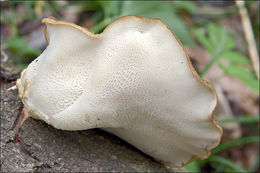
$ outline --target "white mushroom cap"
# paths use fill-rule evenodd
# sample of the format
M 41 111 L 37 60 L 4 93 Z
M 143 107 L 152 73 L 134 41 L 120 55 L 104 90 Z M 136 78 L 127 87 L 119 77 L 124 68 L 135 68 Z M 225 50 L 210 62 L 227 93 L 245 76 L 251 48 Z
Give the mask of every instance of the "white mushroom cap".
M 127 16 L 119 19 L 108 26 L 102 34 L 96 35 L 74 24 L 47 18 L 42 21 L 46 26 L 46 38 L 49 44 L 45 51 L 36 59 L 28 67 L 17 82 L 18 89 L 26 110 L 30 116 L 41 119 L 57 128 L 65 130 L 80 130 L 94 128 L 101 128 L 118 136 L 158 160 L 174 167 L 180 167 L 198 157 L 205 158 L 209 155 L 209 151 L 218 145 L 223 131 L 213 118 L 213 113 L 217 104 L 217 97 L 213 87 L 201 80 L 193 68 L 181 44 L 174 34 L 161 20 L 144 18 L 135 16 Z

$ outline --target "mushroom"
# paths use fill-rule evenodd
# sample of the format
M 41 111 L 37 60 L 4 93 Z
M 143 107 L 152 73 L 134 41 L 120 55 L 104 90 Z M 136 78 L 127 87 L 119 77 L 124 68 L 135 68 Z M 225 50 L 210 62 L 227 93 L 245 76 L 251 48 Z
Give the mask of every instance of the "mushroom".
M 126 16 L 120 18 L 108 26 L 103 33 L 95 35 L 83 28 L 74 24 L 49 18 L 41 20 L 46 26 L 45 34 L 48 45 L 41 55 L 30 64 L 27 69 L 22 72 L 21 78 L 17 80 L 18 91 L 24 105 L 23 111 L 26 117 L 31 117 L 42 120 L 58 129 L 67 130 L 84 130 L 94 128 L 100 128 L 118 136 L 147 154 L 161 162 L 174 167 L 181 167 L 198 157 L 205 158 L 209 156 L 211 150 L 219 144 L 222 133 L 221 128 L 212 117 L 217 104 L 217 96 L 213 88 L 199 77 L 192 66 L 189 59 L 180 42 L 165 23 L 157 19 L 151 19 L 135 16 Z

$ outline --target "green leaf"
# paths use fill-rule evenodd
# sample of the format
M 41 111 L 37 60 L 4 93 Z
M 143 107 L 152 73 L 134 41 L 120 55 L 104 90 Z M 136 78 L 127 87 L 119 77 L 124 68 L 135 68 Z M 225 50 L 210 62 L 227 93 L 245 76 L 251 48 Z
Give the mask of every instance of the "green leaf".
M 227 50 L 231 50 L 235 48 L 235 42 L 231 35 L 227 34 L 226 37 L 226 39 L 225 50 L 229 51 Z
M 28 47 L 27 47 L 24 52 L 24 56 L 31 57 L 36 57 L 42 52 L 40 50 Z
M 220 119 L 216 120 L 220 123 L 223 124 L 236 122 L 237 123 L 241 123 L 245 124 L 250 123 L 259 123 L 259 115 L 253 116 L 249 116 L 250 115 L 246 116 L 242 116 L 230 118 Z
M 85 8 L 88 11 L 96 11 L 93 15 L 91 20 L 98 24 L 96 24 L 91 28 L 91 32 L 96 33 L 100 32 L 110 23 L 116 18 L 119 17 L 120 13 L 120 9 L 121 5 L 122 2 L 118 1 L 86 1 Z M 101 9 L 103 10 L 100 10 Z
M 83 10 L 90 11 L 96 11 L 100 9 L 101 8 L 102 8 L 100 3 L 97 1 L 71 1 L 69 5 L 73 5 L 82 7 L 85 9 Z
M 223 28 L 221 26 L 213 24 L 214 23 L 210 23 L 208 26 L 208 33 L 209 39 L 211 43 L 214 47 L 218 46 L 220 43 L 221 33 L 223 32 Z
M 115 19 L 113 18 L 107 18 L 103 20 L 97 24 L 93 26 L 90 30 L 91 32 L 96 34 L 97 33 L 101 31 L 110 23 Z
M 249 65 L 250 64 L 250 60 L 245 56 L 243 55 L 239 52 L 226 51 L 228 52 L 223 52 L 220 56 L 221 59 L 224 59 L 229 61 L 230 63 L 239 64 Z
M 216 162 L 222 164 L 231 168 L 235 171 L 238 172 L 246 172 L 248 171 L 238 165 L 232 161 L 223 157 L 217 156 L 212 156 L 207 159 L 207 160 L 211 162 Z
M 110 8 L 112 12 L 112 16 L 115 16 L 120 14 L 120 1 L 108 1 L 110 2 L 109 5 Z
M 97 1 L 100 5 L 102 8 L 104 12 L 105 18 L 109 17 L 113 17 L 114 16 L 119 15 L 120 10 L 119 7 L 120 7 L 119 5 L 120 1 Z
M 26 40 L 23 39 L 19 37 L 14 37 L 14 38 L 7 40 L 4 42 L 4 45 L 9 48 L 12 52 L 19 53 L 23 54 L 25 46 L 27 49 L 27 44 Z
M 196 161 L 200 164 L 203 164 L 209 162 L 214 162 L 218 163 L 222 165 L 228 166 L 228 167 L 232 169 L 228 171 L 243 172 L 247 172 L 245 169 L 236 164 L 230 160 L 222 157 L 216 156 L 213 155 L 216 154 L 222 151 L 227 150 L 234 147 L 245 144 L 258 142 L 259 144 L 259 136 L 248 136 L 250 137 L 245 137 L 237 139 L 230 141 L 227 142 L 220 145 L 211 151 L 212 155 L 208 159 L 204 160 L 198 160 Z
M 207 74 L 208 71 L 214 63 L 218 60 L 219 56 L 224 50 L 225 47 L 224 46 L 226 42 L 226 36 L 225 38 L 226 33 L 227 32 L 223 31 L 220 36 L 220 41 L 218 45 L 216 47 L 213 54 L 212 55 L 211 59 L 210 60 L 206 65 L 199 73 L 201 76 L 202 77 Z
M 22 70 L 27 68 L 28 64 L 17 64 L 17 67 Z
M 174 5 L 176 8 L 176 9 L 180 10 L 178 9 L 183 9 L 190 13 L 197 13 L 198 11 L 197 7 L 193 1 L 174 1 Z
M 194 28 L 193 33 L 196 37 L 201 45 L 205 48 L 206 48 L 206 49 L 210 54 L 214 54 L 213 53 L 215 49 L 214 47 L 208 39 L 202 32 L 200 29 L 195 29 Z
M 4 42 L 4 46 L 10 49 L 13 53 L 13 59 L 15 64 L 25 64 L 30 62 L 39 55 L 41 51 L 40 50 L 29 47 L 26 40 L 22 37 L 14 37 L 11 39 L 7 40 Z
M 219 67 L 228 75 L 236 77 L 246 84 L 254 91 L 257 93 L 259 93 L 259 81 L 256 76 L 255 76 L 253 72 L 251 72 L 244 68 L 236 65 L 230 64 L 227 66 L 223 66 L 223 65 L 219 63 Z
M 199 164 L 197 160 L 193 161 L 183 167 L 185 168 L 189 171 L 192 172 L 200 172 L 200 169 Z
M 212 155 L 216 154 L 225 150 L 227 150 L 234 147 L 241 145 L 244 145 L 245 144 L 258 142 L 259 144 L 259 136 L 248 136 L 250 137 L 245 137 L 241 138 L 226 142 L 222 144 L 221 144 L 217 147 L 211 151 Z
M 224 31 L 225 35 L 226 41 L 224 44 L 224 50 L 230 50 L 234 48 L 235 46 L 235 44 L 234 40 L 231 35 L 227 32 L 225 28 L 222 27 L 224 26 L 214 24 L 212 23 L 211 22 L 208 26 L 208 31 L 209 39 L 211 43 L 214 47 L 217 47 L 221 40 L 221 36 Z
M 156 14 L 164 11 L 165 9 L 167 14 L 171 10 L 175 11 L 175 9 L 165 2 L 151 1 L 153 2 L 143 1 L 124 1 L 122 7 L 121 14 L 122 16 L 129 15 L 143 15 L 155 17 L 158 16 L 153 13 L 155 12 Z
M 103 12 L 101 10 L 97 10 L 93 15 L 91 18 L 91 20 L 95 23 L 96 23 L 102 20 L 104 16 L 103 17 Z
M 124 1 L 122 5 L 121 17 L 122 16 L 131 15 L 144 16 L 142 17 L 153 18 L 157 18 L 163 20 L 175 33 L 184 45 L 192 46 L 196 45 L 190 33 L 188 28 L 181 18 L 176 14 L 176 10 L 173 5 L 172 2 L 160 1 Z
M 13 52 L 21 56 L 26 55 L 31 56 L 29 55 L 36 56 L 40 54 L 40 51 L 39 50 L 28 47 L 27 41 L 21 37 L 14 37 L 14 38 L 7 40 L 4 42 L 4 45 L 7 47 Z

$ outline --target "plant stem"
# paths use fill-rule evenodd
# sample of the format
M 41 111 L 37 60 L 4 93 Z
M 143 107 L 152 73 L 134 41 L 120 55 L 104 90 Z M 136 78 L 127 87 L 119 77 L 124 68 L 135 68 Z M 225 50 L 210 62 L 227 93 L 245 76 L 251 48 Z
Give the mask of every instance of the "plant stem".
M 211 156 L 208 160 L 212 162 L 216 162 L 227 166 L 238 172 L 249 172 L 232 161 L 223 157 L 217 156 Z
M 259 142 L 259 137 L 257 136 L 248 136 L 250 137 L 245 137 L 237 139 L 230 141 L 229 141 L 218 146 L 217 148 L 213 149 L 211 153 L 214 154 L 216 154 L 220 152 L 231 148 L 234 147 L 245 144 Z
M 252 115 L 250 116 L 243 116 L 228 118 L 222 119 L 218 119 L 217 121 L 222 124 L 229 123 L 245 123 L 243 124 L 250 123 L 259 123 L 259 115 Z

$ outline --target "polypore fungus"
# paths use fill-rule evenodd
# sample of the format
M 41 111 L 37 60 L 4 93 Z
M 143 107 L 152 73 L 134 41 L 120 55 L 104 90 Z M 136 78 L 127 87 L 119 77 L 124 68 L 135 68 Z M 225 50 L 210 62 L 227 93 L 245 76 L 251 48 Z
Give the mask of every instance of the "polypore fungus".
M 205 158 L 209 155 L 211 149 L 217 146 L 220 140 L 222 131 L 213 118 L 213 113 L 217 103 L 217 96 L 212 87 L 200 79 L 194 70 L 181 44 L 174 34 L 161 20 L 144 18 L 135 16 L 127 16 L 119 19 L 108 26 L 102 34 L 94 35 L 87 30 L 74 24 L 48 18 L 41 20 L 46 26 L 46 38 L 49 44 L 45 51 L 36 59 L 32 62 L 17 81 L 17 86 L 24 105 L 24 113 L 28 116 L 42 120 L 58 129 L 69 130 L 82 130 L 94 128 L 100 128 L 118 136 L 159 161 L 175 167 L 180 167 L 198 157 Z

